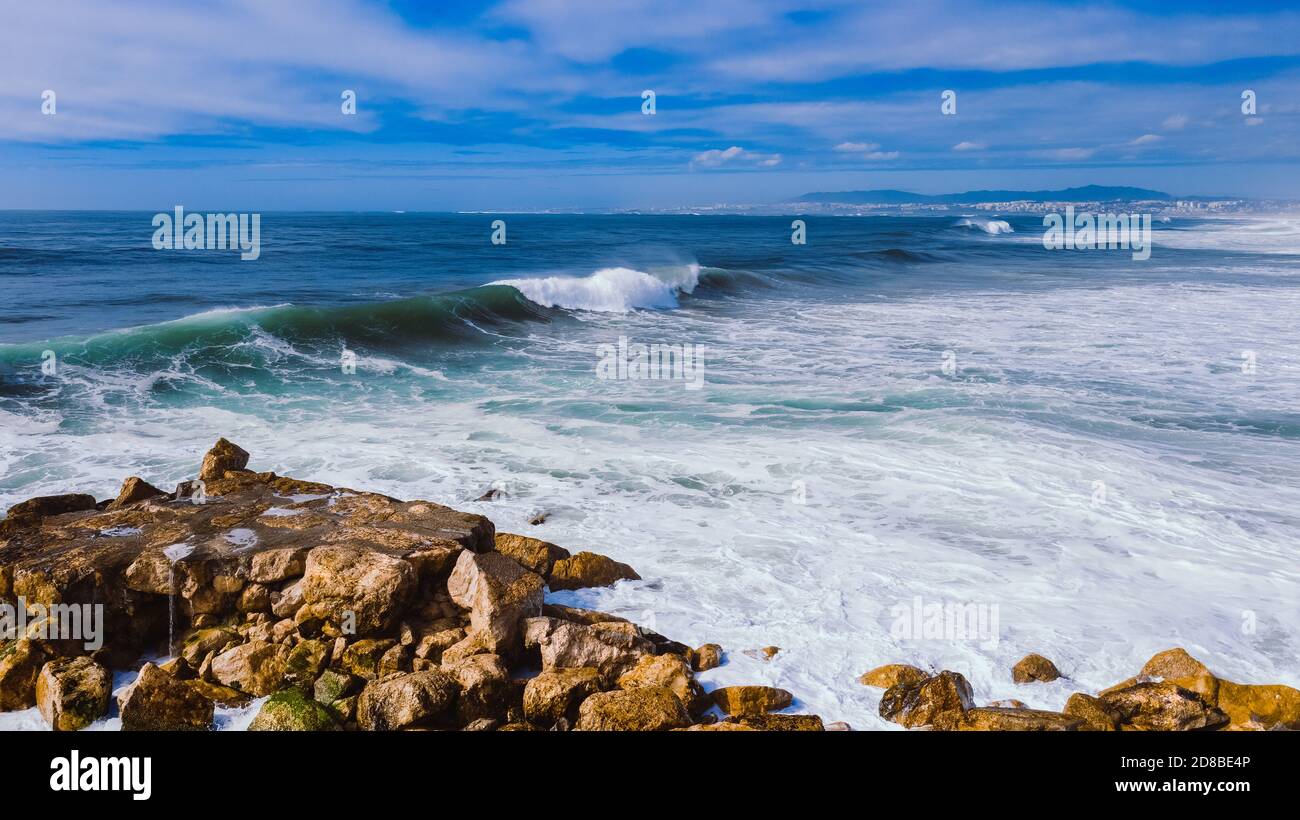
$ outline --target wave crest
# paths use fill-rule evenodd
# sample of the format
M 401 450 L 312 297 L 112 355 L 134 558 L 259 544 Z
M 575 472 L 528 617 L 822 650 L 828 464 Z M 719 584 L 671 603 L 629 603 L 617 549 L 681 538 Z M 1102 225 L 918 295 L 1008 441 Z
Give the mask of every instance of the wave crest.
M 604 268 L 584 277 L 556 276 L 499 280 L 490 284 L 513 287 L 528 300 L 544 307 L 601 312 L 628 312 L 634 309 L 670 309 L 678 307 L 678 294 L 692 292 L 699 283 L 700 266 L 692 263 L 650 273 L 625 267 Z

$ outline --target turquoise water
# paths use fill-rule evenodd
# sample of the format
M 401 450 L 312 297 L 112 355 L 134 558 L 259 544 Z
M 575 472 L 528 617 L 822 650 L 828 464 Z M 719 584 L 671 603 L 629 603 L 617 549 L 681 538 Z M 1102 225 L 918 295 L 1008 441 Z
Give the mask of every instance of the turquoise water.
M 222 434 L 253 452 L 253 467 L 481 511 L 506 529 L 608 554 L 637 566 L 645 581 L 554 597 L 621 613 L 686 642 L 718 641 L 733 652 L 711 682 L 774 682 L 799 694 L 806 709 L 873 729 L 876 693 L 854 682 L 872 665 L 900 661 L 957 669 L 972 679 L 978 699 L 1014 697 L 1059 709 L 1070 691 L 1104 687 L 1132 674 L 1155 651 L 1182 644 L 1232 679 L 1295 683 L 1300 576 L 1295 545 L 1300 503 L 1299 223 L 1293 218 L 1157 222 L 1152 259 L 1133 261 L 1127 251 L 1045 251 L 1040 218 L 1002 215 L 1012 232 L 990 234 L 979 217 L 808 217 L 808 245 L 790 244 L 790 217 L 584 215 L 262 214 L 260 259 L 240 262 L 238 252 L 152 250 L 150 213 L 0 213 L 0 510 L 31 495 L 78 490 L 109 496 L 129 473 L 163 486 L 193 476 L 203 450 Z M 997 644 L 895 635 L 891 609 L 915 600 L 998 606 Z M 700 378 L 601 379 L 597 365 L 621 341 L 703 350 Z M 1027 693 L 1010 684 L 1008 667 L 1029 650 L 1049 655 L 1071 678 Z M 774 644 L 784 649 L 770 664 L 745 657 L 740 650 Z M 490 244 L 494 218 L 508 222 L 507 244 Z M 508 490 L 506 501 L 475 502 L 494 483 Z M 526 524 L 539 511 L 552 514 L 540 528 Z M 51 350 L 56 372 L 41 373 Z

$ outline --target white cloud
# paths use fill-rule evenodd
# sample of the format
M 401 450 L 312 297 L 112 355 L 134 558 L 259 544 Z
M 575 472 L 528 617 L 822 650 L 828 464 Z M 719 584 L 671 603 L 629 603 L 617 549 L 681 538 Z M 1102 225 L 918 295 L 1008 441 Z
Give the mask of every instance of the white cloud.
M 1138 137 L 1131 141 L 1130 144 L 1136 146 L 1152 144 L 1162 141 L 1164 138 L 1159 135 L 1149 133 Z
M 1257 126 L 1263 123 L 1264 119 L 1261 117 L 1250 117 L 1245 120 L 1245 126 Z
M 1070 148 L 1055 149 L 1039 153 L 1043 156 L 1054 159 L 1063 160 L 1085 160 L 1091 158 L 1096 152 L 1095 148 L 1070 147 Z
M 877 151 L 881 146 L 876 143 L 852 142 L 843 142 L 833 147 L 836 152 L 857 153 L 863 153 Z
M 962 141 L 953 146 L 951 150 L 959 152 L 977 151 L 987 149 L 987 145 L 983 143 L 967 141 Z
M 1174 114 L 1166 118 L 1162 123 L 1162 127 L 1167 130 L 1177 130 L 1181 129 L 1187 124 L 1189 120 L 1188 116 L 1181 114 Z
M 734 162 L 748 163 L 762 167 L 773 167 L 780 164 L 782 158 L 780 154 L 765 154 L 748 151 L 738 146 L 732 146 L 726 149 L 713 149 L 695 154 L 691 161 L 691 167 L 715 168 Z

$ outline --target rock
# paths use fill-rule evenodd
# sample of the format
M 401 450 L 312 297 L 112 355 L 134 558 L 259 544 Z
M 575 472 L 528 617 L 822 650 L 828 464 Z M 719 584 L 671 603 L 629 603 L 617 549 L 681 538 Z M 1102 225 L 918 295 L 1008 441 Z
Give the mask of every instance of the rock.
M 470 634 L 479 633 L 479 639 L 495 654 L 514 655 L 520 638 L 520 619 L 541 615 L 544 583 L 541 576 L 524 568 L 501 553 L 477 553 L 466 551 L 461 554 L 447 582 L 447 590 L 452 600 L 461 607 L 470 610 Z
M 383 731 L 441 722 L 449 717 L 456 699 L 458 686 L 455 680 L 443 671 L 435 669 L 398 676 L 388 680 L 369 683 L 361 693 L 356 706 L 356 720 L 362 729 Z
M 293 618 L 304 603 L 303 586 L 301 579 L 281 590 L 278 600 L 273 594 L 271 612 L 278 618 Z
M 570 558 L 570 552 L 556 545 L 539 539 L 515 534 L 496 532 L 495 537 L 495 547 L 496 551 L 512 559 L 527 569 L 540 575 L 544 578 L 549 575 L 555 561 Z
M 161 731 L 206 730 L 212 727 L 214 706 L 212 701 L 202 696 L 190 683 L 176 680 L 151 663 L 146 663 L 141 669 L 136 681 L 124 692 L 119 703 L 123 731 Z
M 628 690 L 619 690 L 592 694 L 581 703 L 577 722 L 573 728 L 578 731 L 662 731 L 690 726 L 690 719 L 684 707 L 671 690 L 660 687 L 647 687 Z
M 756 649 L 744 650 L 743 654 L 756 660 L 769 661 L 777 655 L 780 651 L 780 647 L 774 646 L 768 646 L 761 649 Z
M 537 526 L 543 524 L 549 519 L 551 514 L 549 512 L 543 511 L 543 512 L 536 514 L 530 518 L 528 522 L 530 525 Z
M 555 561 L 548 579 L 548 585 L 552 591 L 611 586 L 621 580 L 641 580 L 640 576 L 629 566 L 613 560 L 605 556 L 589 552 L 579 552 L 573 556 Z
M 524 622 L 524 643 L 527 648 L 537 648 L 540 653 L 544 670 L 567 668 L 593 667 L 599 670 L 604 681 L 611 685 L 625 671 L 637 663 L 643 655 L 653 654 L 653 646 L 637 634 L 632 624 L 604 623 L 589 626 L 551 618 L 527 618 Z M 629 631 L 617 627 L 630 627 Z
M 760 731 L 824 731 L 825 727 L 820 717 L 815 715 L 777 714 L 750 714 L 736 718 L 741 724 Z
M 198 668 L 209 652 L 223 650 L 231 643 L 237 644 L 243 641 L 236 630 L 224 626 L 193 630 L 183 637 L 180 649 L 180 657 L 193 667 Z
M 352 694 L 356 683 L 356 677 L 333 670 L 327 670 L 314 682 L 313 695 L 316 701 L 326 705 Z
M 38 523 L 44 518 L 68 513 L 92 510 L 96 508 L 96 500 L 91 494 L 65 494 L 61 495 L 35 497 L 19 503 L 10 508 L 5 519 L 21 526 L 28 526 Z
M 1001 708 L 1024 709 L 1030 708 L 1025 703 L 1016 699 L 1003 699 L 993 701 L 987 704 L 988 707 Z
M 698 672 L 706 671 L 720 666 L 722 662 L 723 650 L 719 644 L 709 643 L 701 646 L 692 653 L 691 660 L 694 670 Z
M 886 690 L 882 696 L 878 713 L 884 718 L 910 728 L 929 725 L 941 730 L 955 729 L 962 721 L 965 714 L 973 705 L 970 685 L 963 676 L 956 672 L 944 671 L 919 683 L 899 683 Z
M 332 648 L 332 643 L 322 640 L 303 639 L 291 648 L 285 658 L 285 677 L 287 681 L 305 686 L 313 683 L 325 670 L 330 660 Z
M 304 546 L 264 550 L 252 556 L 248 580 L 263 584 L 272 584 L 303 575 L 306 569 L 306 561 L 309 550 Z
M 484 654 L 470 657 L 443 667 L 443 671 L 455 678 L 461 690 L 455 706 L 457 721 L 462 725 L 467 725 L 481 719 L 499 719 L 505 716 L 511 700 L 510 672 L 500 656 L 492 654 Z
M 1117 731 L 1119 727 L 1119 713 L 1099 698 L 1083 693 L 1073 693 L 1068 700 L 1063 711 L 1065 715 L 1080 720 L 1082 724 L 1079 729 L 1091 731 Z
M 219 706 L 234 707 L 242 707 L 251 702 L 252 696 L 229 687 L 216 684 L 200 679 L 192 679 L 184 682 L 201 696 Z
M 244 613 L 257 612 L 270 612 L 272 605 L 272 591 L 270 587 L 260 583 L 249 583 L 241 593 L 236 608 L 240 612 Z
M 1051 661 L 1040 655 L 1031 653 L 1015 664 L 1012 671 L 1013 681 L 1021 684 L 1035 681 L 1044 682 L 1054 681 L 1060 677 L 1060 673 Z
M 206 482 L 222 479 L 227 471 L 240 471 L 245 469 L 250 457 L 248 452 L 230 442 L 223 437 L 219 439 L 209 451 L 205 454 L 199 474 L 199 479 Z
M 1141 730 L 1180 731 L 1220 727 L 1228 722 L 1228 716 L 1215 707 L 1208 706 L 1193 692 L 1168 681 L 1139 683 L 1105 694 L 1101 698 L 1106 705 L 1118 713 L 1121 727 Z
M 1246 685 L 1219 680 L 1217 708 L 1228 716 L 1232 728 L 1256 728 L 1271 729 L 1279 727 L 1300 731 L 1300 690 L 1284 685 Z
M 372 680 L 379 678 L 380 662 L 384 656 L 396 643 L 393 639 L 361 639 L 346 646 L 339 664 L 343 670 L 363 679 Z
M 887 664 L 868 671 L 859 678 L 859 683 L 869 686 L 886 689 L 898 684 L 918 684 L 930 677 L 927 673 L 916 667 L 904 664 Z
M 110 692 L 110 676 L 103 666 L 84 656 L 73 658 L 61 658 L 46 663 L 37 679 L 35 691 L 37 705 L 43 718 L 55 731 L 73 731 L 83 728 L 108 712 Z
M 285 681 L 287 656 L 289 651 L 285 645 L 259 641 L 252 641 L 227 650 L 214 658 L 211 665 L 211 672 L 215 679 L 222 684 L 259 697 L 270 694 L 282 687 Z
M 617 683 L 621 689 L 656 687 L 667 688 L 675 694 L 691 715 L 699 715 L 709 708 L 710 700 L 694 677 L 685 659 L 673 654 L 641 657 L 637 664 L 619 677 Z
M 544 603 L 542 612 L 544 616 L 586 625 L 594 625 L 600 623 L 629 623 L 628 619 L 595 610 L 582 609 L 556 604 Z
M 334 713 L 325 706 L 308 697 L 302 689 L 290 688 L 272 694 L 263 704 L 257 715 L 248 727 L 248 731 L 330 731 L 338 729 Z
M 159 496 L 165 496 L 165 492 L 153 486 L 136 476 L 132 476 L 125 480 L 116 499 L 109 504 L 107 510 L 113 510 L 120 509 L 136 502 Z
M 554 669 L 543 672 L 527 681 L 523 696 L 523 707 L 526 718 L 529 722 L 548 729 L 561 719 L 577 720 L 579 706 L 586 698 L 600 690 L 600 672 L 590 666 L 570 669 Z
M 488 718 L 484 718 L 474 721 L 464 726 L 463 731 L 479 732 L 482 731 L 495 731 L 500 724 L 500 722 L 496 720 Z
M 1202 663 L 1191 656 L 1183 648 L 1173 648 L 1156 654 L 1146 662 L 1139 674 L 1143 676 L 1157 677 L 1165 679 L 1174 679 L 1193 678 L 1210 673 L 1209 669 Z
M 24 638 L 0 643 L 0 712 L 30 708 L 37 703 L 36 688 L 37 680 L 46 661 L 46 652 L 35 642 Z
M 964 720 L 955 727 L 963 731 L 1074 731 L 1082 726 L 1083 721 L 1062 714 L 1048 711 L 1024 708 L 990 707 L 976 707 L 966 711 Z
M 741 723 L 721 722 L 710 724 L 698 724 L 682 728 L 674 729 L 671 731 L 722 731 L 726 732 L 733 731 L 759 731 L 750 726 Z
M 413 566 L 407 561 L 378 552 L 340 546 L 318 546 L 308 553 L 302 587 L 304 604 L 313 616 L 325 620 L 346 633 L 348 626 L 354 626 L 356 635 L 368 636 L 392 629 L 416 591 L 417 577 Z M 300 612 L 296 617 L 302 622 Z
M 160 551 L 141 553 L 125 570 L 125 584 L 127 589 L 139 592 L 161 595 L 169 595 L 177 593 L 182 579 L 174 575 L 172 562 Z
M 846 722 L 840 721 L 836 721 L 825 725 L 824 727 L 825 731 L 852 731 L 851 725 Z
M 410 653 L 407 647 L 395 642 L 379 659 L 377 674 L 380 679 L 395 673 L 412 671 Z
M 732 686 L 713 690 L 710 694 L 714 703 L 726 714 L 735 716 L 748 715 L 758 715 L 777 710 L 788 708 L 793 703 L 793 695 L 786 690 L 765 686 Z

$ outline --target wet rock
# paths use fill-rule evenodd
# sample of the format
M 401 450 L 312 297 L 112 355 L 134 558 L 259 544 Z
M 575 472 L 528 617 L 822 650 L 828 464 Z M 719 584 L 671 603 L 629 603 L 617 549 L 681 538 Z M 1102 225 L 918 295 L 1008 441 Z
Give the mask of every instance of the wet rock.
M 825 725 L 824 727 L 825 731 L 852 731 L 851 725 L 842 721 L 837 721 Z
M 258 641 L 253 641 L 224 651 L 212 660 L 211 672 L 215 679 L 222 684 L 259 697 L 273 693 L 284 685 L 286 672 L 286 663 L 289 650 L 285 645 Z
M 765 686 L 732 686 L 713 690 L 710 694 L 713 701 L 722 711 L 729 715 L 756 715 L 787 708 L 793 703 L 793 695 L 786 690 Z
M 37 705 L 43 718 L 55 731 L 73 731 L 83 728 L 108 712 L 110 692 L 110 676 L 103 666 L 84 656 L 73 658 L 61 658 L 45 663 L 37 680 L 35 692 Z
M 380 663 L 385 654 L 396 644 L 394 639 L 362 639 L 348 644 L 344 650 L 340 664 L 343 670 L 351 674 L 364 679 L 373 680 L 379 678 Z
M 551 618 L 541 617 L 524 620 L 524 643 L 527 648 L 538 648 L 545 670 L 568 668 L 592 667 L 599 670 L 603 680 L 612 684 L 619 675 L 636 664 L 643 655 L 653 654 L 653 645 L 638 635 L 632 624 L 602 623 L 589 626 Z M 631 627 L 626 630 L 617 627 Z
M 1060 673 L 1051 661 L 1041 655 L 1030 653 L 1014 665 L 1012 672 L 1013 679 L 1016 683 L 1041 682 L 1049 682 L 1060 678 Z
M 441 722 L 449 719 L 459 689 L 455 680 L 443 671 L 435 669 L 398 676 L 387 680 L 370 682 L 361 693 L 356 706 L 356 719 L 362 729 L 383 731 Z
M 721 732 L 744 731 L 759 731 L 752 727 L 741 723 L 723 722 L 709 724 L 697 724 L 687 727 L 675 729 L 671 731 L 717 731 Z
M 498 532 L 495 536 L 495 547 L 496 551 L 512 559 L 527 569 L 539 574 L 544 578 L 549 575 L 555 561 L 570 558 L 570 552 L 556 545 L 539 539 L 515 534 Z
M 576 723 L 579 705 L 588 697 L 601 690 L 600 673 L 590 666 L 570 669 L 554 669 L 543 672 L 527 681 L 524 691 L 523 707 L 526 718 L 529 722 L 548 729 L 563 718 Z
M 123 730 L 159 731 L 206 730 L 212 727 L 214 712 L 214 702 L 204 697 L 188 682 L 176 680 L 151 663 L 145 663 L 135 682 L 120 696 L 119 707 Z
M 199 474 L 199 479 L 206 482 L 222 479 L 227 471 L 240 471 L 245 469 L 250 457 L 248 452 L 227 440 L 223 437 L 219 439 L 209 451 L 205 454 Z
M 557 604 L 543 603 L 543 616 L 590 626 L 600 623 L 629 623 L 628 619 L 595 610 L 580 609 Z
M 447 591 L 453 601 L 461 607 L 470 610 L 470 634 L 479 633 L 478 637 L 494 654 L 513 655 L 520 638 L 520 620 L 541 614 L 544 583 L 541 577 L 500 553 L 475 553 L 467 551 L 461 554 L 447 582 Z
M 246 705 L 252 700 L 252 696 L 229 687 L 224 686 L 201 679 L 192 679 L 184 682 L 194 691 L 206 699 L 219 706 L 239 708 Z
M 1300 690 L 1284 685 L 1249 685 L 1220 681 L 1216 707 L 1227 715 L 1232 727 L 1271 729 L 1280 727 L 1300 731 Z
M 275 584 L 304 574 L 309 550 L 307 546 L 297 546 L 266 550 L 253 555 L 248 576 L 251 581 L 262 584 Z
M 1228 716 L 1215 707 L 1208 706 L 1193 692 L 1170 682 L 1149 682 L 1137 684 L 1103 695 L 1101 699 L 1119 715 L 1121 728 L 1162 731 L 1181 731 L 1214 728 L 1227 724 Z
M 690 725 L 690 719 L 683 705 L 671 691 L 665 688 L 647 687 L 643 688 L 596 693 L 586 698 L 579 707 L 579 717 L 573 728 L 578 731 L 665 731 Z
M 116 510 L 137 502 L 160 496 L 167 495 L 164 491 L 153 486 L 136 476 L 132 476 L 125 480 L 117 497 L 107 506 L 107 510 Z
M 815 715 L 781 714 L 748 714 L 736 718 L 740 724 L 745 725 L 753 729 L 761 731 L 824 731 L 825 727 L 821 718 Z
M 414 568 L 409 562 L 382 553 L 341 546 L 320 546 L 309 551 L 302 581 L 304 606 L 311 615 L 326 621 L 345 633 L 352 627 L 357 635 L 368 636 L 392 629 L 415 593 L 417 578 Z M 294 616 L 301 621 L 301 612 Z
M 686 660 L 680 656 L 672 654 L 644 656 L 630 669 L 618 678 L 617 685 L 623 689 L 653 687 L 666 688 L 674 693 L 690 714 L 700 715 L 710 706 L 710 699 L 696 680 Z
M 769 646 L 759 649 L 754 649 L 744 650 L 743 654 L 756 660 L 769 661 L 773 659 L 780 651 L 780 647 L 774 646 Z
M 0 643 L 0 711 L 27 709 L 36 705 L 36 683 L 47 657 L 41 646 L 26 638 Z
M 5 519 L 16 527 L 35 525 L 47 517 L 96 509 L 96 499 L 90 494 L 63 494 L 59 495 L 35 497 L 19 503 L 9 509 Z
M 720 645 L 712 643 L 702 645 L 693 651 L 690 657 L 693 669 L 698 672 L 706 671 L 721 666 L 724 651 Z
M 443 667 L 443 671 L 455 678 L 461 690 L 455 706 L 457 722 L 464 726 L 481 719 L 499 719 L 504 717 L 510 704 L 511 697 L 510 672 L 500 656 L 489 654 L 470 657 Z
M 1117 731 L 1119 727 L 1120 714 L 1099 698 L 1083 693 L 1073 693 L 1068 700 L 1063 711 L 1065 715 L 1081 721 L 1080 729 L 1090 731 Z
M 548 579 L 548 584 L 552 591 L 611 586 L 621 580 L 641 580 L 640 576 L 629 566 L 613 560 L 605 556 L 589 552 L 579 552 L 573 556 L 555 561 Z
M 228 645 L 241 643 L 242 639 L 238 632 L 231 628 L 222 626 L 194 630 L 186 634 L 182 639 L 180 650 L 180 657 L 193 667 L 198 668 L 209 652 L 224 650 Z
M 887 664 L 868 671 L 859 678 L 859 683 L 869 686 L 886 689 L 898 684 L 919 684 L 929 677 L 928 673 L 916 667 L 904 664 Z
M 330 641 L 305 639 L 300 641 L 290 649 L 285 657 L 285 678 L 287 682 L 308 685 L 314 682 L 325 670 L 330 660 L 332 648 Z
M 955 727 L 963 731 L 1073 731 L 1079 729 L 1083 722 L 1079 719 L 1054 712 L 1024 708 L 988 707 L 976 707 L 966 711 L 964 719 Z
M 278 598 L 273 594 L 271 612 L 278 618 L 293 618 L 304 603 L 303 586 L 301 579 L 284 588 L 279 594 Z
M 302 689 L 290 688 L 272 694 L 264 703 L 256 716 L 248 727 L 248 731 L 332 731 L 339 729 L 333 712 L 325 706 L 308 697 Z
M 314 682 L 313 695 L 317 702 L 328 705 L 353 693 L 356 687 L 357 679 L 350 675 L 333 670 L 327 670 Z
M 962 721 L 966 711 L 973 707 L 971 686 L 961 674 L 949 671 L 944 671 L 919 683 L 899 683 L 886 690 L 882 696 L 878 713 L 884 718 L 910 728 L 929 726 L 942 730 L 955 729 Z

